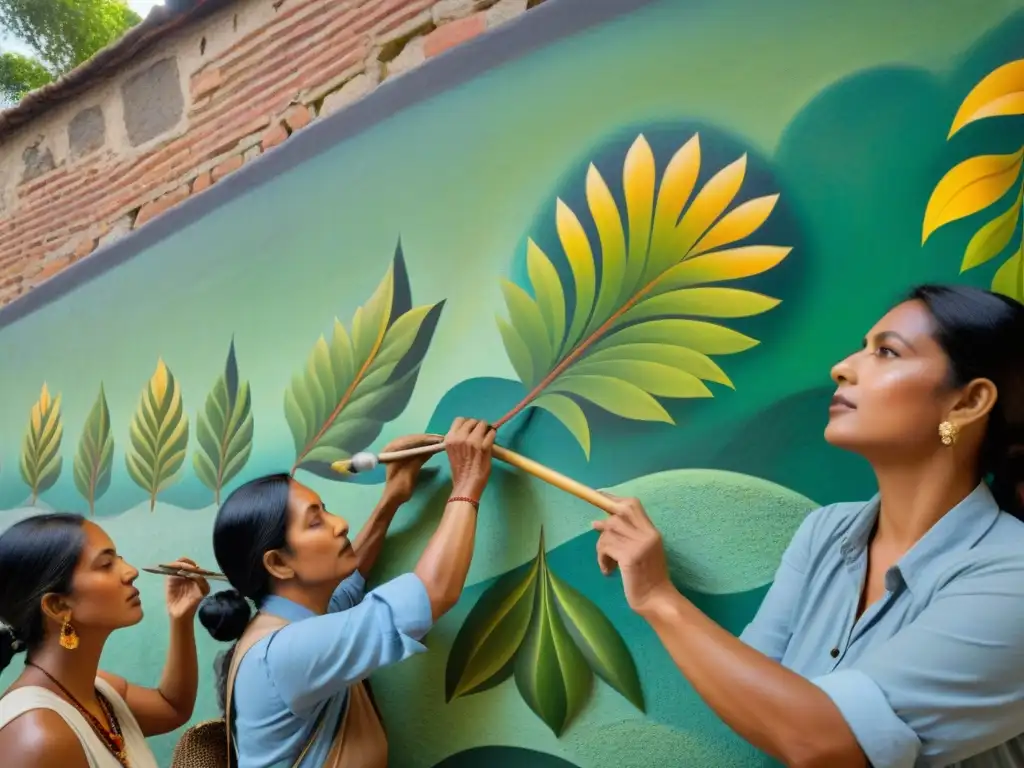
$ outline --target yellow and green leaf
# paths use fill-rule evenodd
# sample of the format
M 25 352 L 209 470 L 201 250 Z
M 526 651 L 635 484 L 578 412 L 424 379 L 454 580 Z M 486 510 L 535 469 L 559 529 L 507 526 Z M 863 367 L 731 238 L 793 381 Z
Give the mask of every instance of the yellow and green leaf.
M 198 477 L 214 494 L 215 504 L 219 504 L 221 492 L 225 485 L 241 471 L 250 456 L 253 444 L 254 423 L 251 405 L 251 396 L 248 382 L 240 381 L 234 342 L 232 338 L 223 372 L 208 394 L 203 410 L 196 417 L 196 433 L 199 449 L 193 453 L 193 465 Z
M 76 488 L 89 505 L 90 515 L 95 514 L 95 504 L 108 490 L 111 478 L 114 443 L 111 427 L 109 410 L 102 383 L 98 395 L 87 417 L 73 462 L 73 471 Z
M 417 307 L 411 307 L 409 283 L 400 244 L 392 265 L 371 298 L 354 315 L 350 334 L 339 320 L 335 319 L 330 339 L 321 336 L 314 346 L 303 369 L 294 375 L 284 397 L 284 411 L 295 442 L 296 456 L 293 471 L 301 468 L 328 479 L 341 479 L 329 466 L 366 448 L 380 433 L 385 423 L 394 419 L 403 411 L 411 397 L 420 368 L 438 321 L 444 303 Z
M 1024 251 L 1019 246 L 1010 259 L 997 270 L 991 285 L 993 291 L 1010 297 L 1024 303 Z
M 149 494 L 150 510 L 154 509 L 158 494 L 179 479 L 189 440 L 189 422 L 184 410 L 180 386 L 169 368 L 159 359 L 154 373 L 141 394 L 137 408 L 130 425 L 130 444 L 126 457 L 127 470 L 133 481 Z
M 63 430 L 61 414 L 61 396 L 51 397 L 47 385 L 43 383 L 39 398 L 31 409 L 29 422 L 23 439 L 20 460 L 21 477 L 31 490 L 31 503 L 34 504 L 39 495 L 52 487 L 59 477 L 62 467 L 62 459 L 60 452 Z
M 503 285 L 509 320 L 499 319 L 499 329 L 513 367 L 529 393 L 515 408 L 496 422 L 499 427 L 529 405 L 548 411 L 566 427 L 589 457 L 590 435 L 584 405 L 596 406 L 629 420 L 672 421 L 658 398 L 708 397 L 713 394 L 704 381 L 732 386 L 726 374 L 707 355 L 732 354 L 753 347 L 757 342 L 727 327 L 691 318 L 731 319 L 762 314 L 778 306 L 779 300 L 753 291 L 707 285 L 758 275 L 776 266 L 790 253 L 790 247 L 737 244 L 754 234 L 770 216 L 779 198 L 775 193 L 733 205 L 745 179 L 747 163 L 745 155 L 720 170 L 698 189 L 701 160 L 699 136 L 695 135 L 672 156 L 659 181 L 654 153 L 642 134 L 627 151 L 622 172 L 623 212 L 608 185 L 594 164 L 586 175 L 586 200 L 597 237 L 593 243 L 576 212 L 560 199 L 556 203 L 556 230 L 568 270 L 566 285 L 550 259 L 531 239 L 526 250 L 531 292 Z M 614 352 L 617 347 L 628 347 L 621 355 Z
M 1024 60 L 1016 60 L 999 67 L 980 81 L 965 98 L 954 117 L 949 133 L 950 138 L 965 126 L 982 119 L 1001 116 L 1012 116 L 1024 114 Z
M 932 193 L 925 210 L 922 234 L 922 243 L 926 242 L 933 233 L 943 226 L 981 211 L 1000 200 L 1013 186 L 1019 177 L 1024 157 L 1024 148 L 1013 153 L 996 155 L 983 155 L 970 158 L 954 166 L 938 183 Z

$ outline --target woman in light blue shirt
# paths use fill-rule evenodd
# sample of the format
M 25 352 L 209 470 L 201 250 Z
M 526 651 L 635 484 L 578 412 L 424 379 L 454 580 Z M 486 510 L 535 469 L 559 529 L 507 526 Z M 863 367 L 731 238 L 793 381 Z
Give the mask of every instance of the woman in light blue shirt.
M 606 574 L 619 567 L 629 605 L 650 623 L 684 675 L 713 710 L 744 739 L 788 766 L 903 768 L 1020 768 L 1024 761 L 1024 469 L 1024 306 L 1009 298 L 967 287 L 921 286 L 890 311 L 869 332 L 862 347 L 831 370 L 837 386 L 824 436 L 830 444 L 861 454 L 875 470 L 879 491 L 869 502 L 834 504 L 811 513 L 795 534 L 759 612 L 738 640 L 715 624 L 671 586 L 659 534 L 636 499 L 619 499 L 615 514 L 597 522 L 599 564 Z
M 348 541 L 348 523 L 327 511 L 317 493 L 284 474 L 256 479 L 238 488 L 223 504 L 214 523 L 214 550 L 218 564 L 235 589 L 210 595 L 200 609 L 200 620 L 217 640 L 238 640 L 251 622 L 250 599 L 262 615 L 288 623 L 255 643 L 241 657 L 232 695 L 231 730 L 239 768 L 299 765 L 308 768 L 324 766 L 344 735 L 358 725 L 361 758 L 342 760 L 343 764 L 385 768 L 387 742 L 372 703 L 367 705 L 362 684 L 375 670 L 426 650 L 421 641 L 434 622 L 456 603 L 464 586 L 474 547 L 478 503 L 489 477 L 494 430 L 482 421 L 457 419 L 444 441 L 454 486 L 440 523 L 413 570 L 364 594 L 366 576 L 372 568 L 396 510 L 412 493 L 415 478 L 425 457 L 388 465 L 388 481 L 381 501 L 353 543 Z M 222 703 L 233 648 L 222 662 L 218 685 Z M 410 447 L 395 443 L 388 450 Z

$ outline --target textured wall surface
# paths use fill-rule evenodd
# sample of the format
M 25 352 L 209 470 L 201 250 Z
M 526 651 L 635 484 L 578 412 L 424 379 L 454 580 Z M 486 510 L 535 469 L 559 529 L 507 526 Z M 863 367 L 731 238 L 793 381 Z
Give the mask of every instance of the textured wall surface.
M 707 3 L 690 0 L 551 0 L 311 124 L 197 196 L 179 184 L 180 204 L 0 310 L 0 526 L 53 507 L 96 515 L 130 563 L 150 564 L 185 554 L 212 566 L 211 528 L 218 496 L 257 474 L 291 469 L 358 529 L 381 492 L 382 471 L 346 479 L 327 470 L 328 462 L 407 433 L 444 430 L 457 415 L 499 422 L 501 443 L 592 486 L 640 497 L 664 534 L 674 581 L 711 618 L 735 634 L 753 617 L 795 528 L 815 505 L 868 498 L 875 491 L 864 463 L 823 443 L 833 363 L 859 347 L 864 333 L 914 282 L 957 281 L 1016 292 L 1022 269 L 1019 223 L 1022 133 L 1014 94 L 1024 91 L 1024 4 L 993 0 L 827 2 Z M 628 610 L 618 576 L 602 578 L 595 561 L 595 508 L 499 464 L 481 506 L 477 548 L 464 596 L 427 636 L 428 651 L 373 676 L 397 768 L 740 768 L 764 759 L 730 732 L 683 680 L 650 628 Z M 396 519 L 373 582 L 410 570 L 439 519 L 450 488 L 443 460 L 433 460 L 421 488 Z M 103 664 L 139 682 L 155 683 L 167 648 L 161 579 L 144 573 L 138 580 L 147 614 L 141 625 L 113 634 Z M 225 104 L 248 104 L 231 80 L 257 55 L 223 48 L 189 86 Z M 486 16 L 465 16 L 409 38 L 389 63 L 433 52 L 449 23 L 480 29 Z M 211 669 L 219 645 L 200 636 L 202 682 L 196 720 L 216 714 Z M 65 155 L 44 142 L 34 146 L 34 166 L 60 165 Z M 123 116 L 104 112 L 106 133 L 123 130 Z M 165 765 L 175 737 L 152 741 Z M 188 114 L 219 107 L 199 106 L 190 90 Z
M 334 113 L 420 64 L 517 16 L 543 0 L 239 0 L 224 11 L 179 30 L 110 81 L 98 82 L 93 90 L 49 110 L 12 134 L 0 138 L 0 306 L 8 303 L 94 251 L 210 186 L 320 117 Z

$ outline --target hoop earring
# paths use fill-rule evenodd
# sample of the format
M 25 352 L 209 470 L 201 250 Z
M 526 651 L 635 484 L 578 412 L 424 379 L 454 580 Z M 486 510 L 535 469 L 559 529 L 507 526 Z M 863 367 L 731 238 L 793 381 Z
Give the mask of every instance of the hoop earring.
M 79 644 L 79 637 L 67 616 L 62 623 L 60 634 L 60 645 L 67 650 L 75 650 Z
M 958 439 L 959 429 L 956 425 L 948 421 L 942 421 L 938 428 L 940 439 L 943 445 L 948 446 L 954 445 Z

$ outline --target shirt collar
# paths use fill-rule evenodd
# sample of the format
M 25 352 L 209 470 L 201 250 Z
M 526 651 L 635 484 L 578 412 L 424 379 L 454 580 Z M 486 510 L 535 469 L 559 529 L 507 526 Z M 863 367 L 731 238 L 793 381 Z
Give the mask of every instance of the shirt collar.
M 912 590 L 914 579 L 924 571 L 928 565 L 941 555 L 971 549 L 985 536 L 994 524 L 1000 512 L 999 508 L 986 483 L 982 481 L 971 493 L 942 517 L 896 564 L 893 568 Z M 877 493 L 859 513 L 841 543 L 841 554 L 848 563 L 852 563 L 864 553 L 876 522 L 880 506 L 880 498 Z
M 288 599 L 278 595 L 268 595 L 261 603 L 259 607 L 260 611 L 279 617 L 291 623 L 314 617 L 318 615 L 308 608 Z

